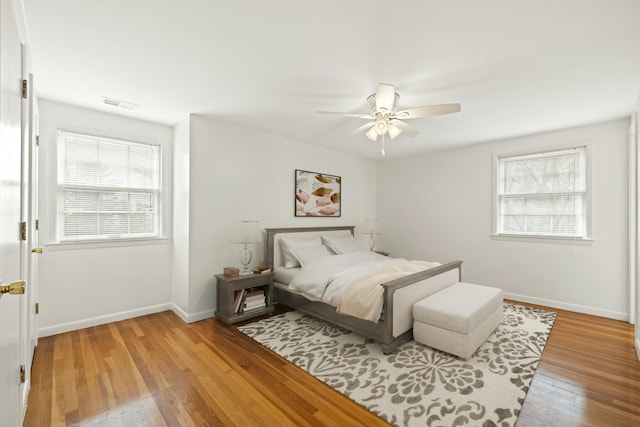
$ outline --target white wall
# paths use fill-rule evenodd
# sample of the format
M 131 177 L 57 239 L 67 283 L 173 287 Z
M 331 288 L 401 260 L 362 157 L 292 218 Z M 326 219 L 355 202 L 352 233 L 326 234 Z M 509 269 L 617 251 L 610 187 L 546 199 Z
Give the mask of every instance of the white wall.
M 192 114 L 190 133 L 189 272 L 189 314 L 194 320 L 211 314 L 215 306 L 215 286 L 213 276 L 222 272 L 223 267 L 229 265 L 239 266 L 239 247 L 229 243 L 229 226 L 235 220 L 252 219 L 259 220 L 263 228 L 276 227 L 346 225 L 361 226 L 363 220 L 375 217 L 376 197 L 376 162 L 336 151 L 241 127 Z M 295 168 L 342 176 L 342 216 L 338 218 L 294 218 L 294 173 Z M 254 263 L 264 259 L 264 242 L 254 247 Z
M 464 261 L 464 281 L 501 287 L 510 298 L 620 319 L 628 319 L 627 255 L 628 141 L 629 120 L 618 120 L 604 123 L 488 143 L 396 161 L 381 162 L 378 168 L 378 216 L 382 223 L 383 231 L 378 247 L 390 251 L 392 256 L 441 261 L 460 259 Z M 525 151 L 587 141 L 592 143 L 593 211 L 594 242 L 590 245 L 494 240 L 490 237 L 492 229 L 492 159 L 494 154 Z
M 173 307 L 188 322 L 212 316 L 215 305 L 215 275 L 228 265 L 239 265 L 239 247 L 229 243 L 229 225 L 235 220 L 256 219 L 265 227 L 356 225 L 359 235 L 363 219 L 379 218 L 384 228 L 378 248 L 390 251 L 393 256 L 444 261 L 463 258 L 466 281 L 502 287 L 513 298 L 618 318 L 627 318 L 627 146 L 628 120 L 622 120 L 478 145 L 406 159 L 378 162 L 196 115 L 188 116 L 173 128 L 48 101 L 40 100 L 41 122 L 41 233 L 45 251 L 40 260 L 40 335 L 46 335 Z M 80 245 L 64 248 L 53 244 L 55 233 L 55 135 L 58 128 L 167 144 L 164 158 L 173 163 L 165 167 L 176 172 L 170 181 L 175 187 L 175 198 L 171 198 L 173 240 L 153 245 L 107 247 Z M 494 153 L 533 149 L 589 139 L 593 146 L 594 241 L 590 246 L 491 240 L 491 161 Z M 342 218 L 294 218 L 294 169 L 308 170 L 343 176 Z M 264 258 L 264 243 L 254 246 L 254 263 Z
M 188 322 L 212 316 L 215 308 L 215 275 L 228 265 L 239 265 L 239 246 L 229 244 L 229 226 L 234 220 L 257 219 L 265 227 L 336 225 L 361 225 L 363 220 L 375 217 L 376 195 L 376 163 L 347 154 L 198 116 L 188 116 L 173 128 L 40 99 L 41 126 L 40 221 L 44 252 L 40 259 L 40 304 L 39 333 L 43 336 L 171 308 Z M 54 144 L 58 128 L 87 133 L 162 143 L 166 169 L 174 173 L 168 175 L 169 205 L 165 209 L 169 238 L 153 244 L 128 246 L 99 244 L 57 245 L 55 239 L 56 154 Z M 342 218 L 294 218 L 294 172 L 295 168 L 340 175 L 343 179 Z M 263 243 L 254 247 L 254 264 L 263 258 Z
M 171 206 L 172 128 L 165 126 L 58 103 L 41 99 L 39 103 L 40 117 L 40 174 L 39 178 L 40 238 L 44 251 L 39 260 L 39 283 L 38 296 L 40 304 L 39 327 L 40 336 L 44 336 L 115 320 L 167 309 L 171 296 L 171 249 L 168 238 L 151 245 L 116 246 L 105 244 L 79 244 L 67 246 L 55 244 L 56 153 L 55 148 L 56 133 L 59 128 L 69 130 L 146 142 L 154 142 L 162 144 L 165 162 L 162 167 L 166 173 L 168 205 L 164 206 L 165 220 L 170 221 Z M 167 234 L 171 234 L 171 222 L 165 226 Z

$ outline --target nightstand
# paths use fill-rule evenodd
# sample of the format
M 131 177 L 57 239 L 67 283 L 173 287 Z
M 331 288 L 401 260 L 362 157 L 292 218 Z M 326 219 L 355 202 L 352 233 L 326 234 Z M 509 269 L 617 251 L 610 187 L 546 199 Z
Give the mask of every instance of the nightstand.
M 217 283 L 217 305 L 215 313 L 216 317 L 228 324 L 232 324 L 273 312 L 274 308 L 272 299 L 273 273 L 257 274 L 243 276 L 229 277 L 222 274 L 216 275 Z

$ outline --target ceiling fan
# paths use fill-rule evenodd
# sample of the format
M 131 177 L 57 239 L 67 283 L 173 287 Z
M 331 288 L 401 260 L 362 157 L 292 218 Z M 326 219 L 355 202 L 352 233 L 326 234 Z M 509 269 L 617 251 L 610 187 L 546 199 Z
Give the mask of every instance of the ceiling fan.
M 403 120 L 431 117 L 431 116 L 461 112 L 461 105 L 457 103 L 433 105 L 401 110 L 397 110 L 398 106 L 399 94 L 395 92 L 394 86 L 380 83 L 377 87 L 376 92 L 367 98 L 367 102 L 369 109 L 369 114 L 357 114 L 321 111 L 316 113 L 338 115 L 366 119 L 371 121 L 355 130 L 355 132 L 368 129 L 365 135 L 374 142 L 380 135 L 383 139 L 382 153 L 384 156 L 384 136 L 388 133 L 392 140 L 402 133 L 408 136 L 412 137 L 418 134 L 417 130 Z

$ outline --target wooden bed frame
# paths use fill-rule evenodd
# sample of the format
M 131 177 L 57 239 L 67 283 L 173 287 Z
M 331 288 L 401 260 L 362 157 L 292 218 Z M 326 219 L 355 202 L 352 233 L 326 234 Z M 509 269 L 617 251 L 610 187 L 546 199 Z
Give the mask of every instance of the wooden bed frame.
M 415 302 L 452 284 L 461 281 L 462 275 L 462 261 L 454 261 L 423 271 L 382 284 L 384 288 L 383 312 L 380 321 L 376 323 L 350 316 L 337 313 L 335 308 L 327 304 L 320 302 L 311 301 L 297 293 L 290 292 L 284 289 L 285 285 L 277 284 L 274 288 L 274 300 L 279 303 L 345 328 L 365 337 L 370 338 L 380 343 L 383 352 L 387 355 L 400 345 L 412 339 L 412 312 L 406 313 Z M 273 228 L 267 229 L 266 250 L 267 265 L 274 268 L 275 251 L 281 251 L 280 245 L 276 243 L 275 236 L 290 233 L 314 233 L 330 231 L 348 230 L 353 236 L 355 226 L 337 226 L 335 227 Z M 402 312 L 393 309 L 396 305 L 404 307 Z

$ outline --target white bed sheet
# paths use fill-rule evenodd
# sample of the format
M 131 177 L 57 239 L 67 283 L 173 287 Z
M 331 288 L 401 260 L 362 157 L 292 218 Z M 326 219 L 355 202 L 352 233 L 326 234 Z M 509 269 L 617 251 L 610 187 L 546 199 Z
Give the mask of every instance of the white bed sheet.
M 364 251 L 350 253 L 319 258 L 302 267 L 289 283 L 289 289 L 300 294 L 313 301 L 320 301 L 335 307 L 339 304 L 343 289 L 353 280 L 376 270 L 383 266 L 406 261 L 401 258 L 389 258 L 373 252 Z
M 288 285 L 300 270 L 300 267 L 290 268 L 281 267 L 277 267 L 274 271 L 274 281 L 287 285 Z

